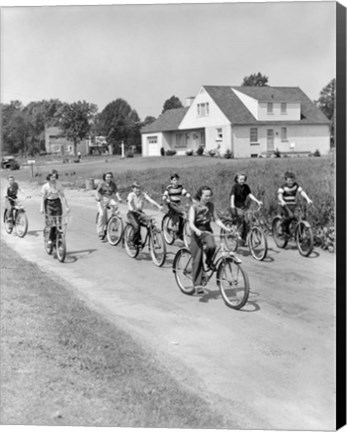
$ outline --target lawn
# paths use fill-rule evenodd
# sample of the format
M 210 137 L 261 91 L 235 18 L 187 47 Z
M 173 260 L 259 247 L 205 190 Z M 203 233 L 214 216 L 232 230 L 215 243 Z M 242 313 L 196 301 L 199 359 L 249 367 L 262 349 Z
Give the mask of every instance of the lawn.
M 335 208 L 334 194 L 335 180 L 335 158 L 331 155 L 324 157 L 280 158 L 270 159 L 219 159 L 203 156 L 172 156 L 143 158 L 139 156 L 134 158 L 122 159 L 118 156 L 82 159 L 81 163 L 42 162 L 38 161 L 34 169 L 34 176 L 31 178 L 31 171 L 29 167 L 13 172 L 19 180 L 29 180 L 42 184 L 48 171 L 53 167 L 58 169 L 62 182 L 69 187 L 85 187 L 89 178 L 100 179 L 105 171 L 113 171 L 121 195 L 125 198 L 133 181 L 138 180 L 152 197 L 159 201 L 172 173 L 177 173 L 181 176 L 181 180 L 187 190 L 194 194 L 200 185 L 207 184 L 213 188 L 215 205 L 222 210 L 229 206 L 229 193 L 236 173 L 243 171 L 249 176 L 247 181 L 251 188 L 253 194 L 264 202 L 264 216 L 270 227 L 272 219 L 278 210 L 277 201 L 277 189 L 283 182 L 283 174 L 287 169 L 295 172 L 299 183 L 313 200 L 315 205 L 309 211 L 309 219 L 314 229 L 316 245 L 321 245 L 326 248 L 332 245 L 334 236 Z
M 71 288 L 63 286 L 52 280 L 34 264 L 27 262 L 3 243 L 1 254 L 1 425 L 95 426 L 189 428 L 234 428 L 238 426 L 228 423 L 204 400 L 173 379 L 168 370 L 168 365 L 162 365 L 156 358 L 155 354 L 138 345 L 129 335 L 95 312 L 90 310 L 84 302 L 76 298 Z

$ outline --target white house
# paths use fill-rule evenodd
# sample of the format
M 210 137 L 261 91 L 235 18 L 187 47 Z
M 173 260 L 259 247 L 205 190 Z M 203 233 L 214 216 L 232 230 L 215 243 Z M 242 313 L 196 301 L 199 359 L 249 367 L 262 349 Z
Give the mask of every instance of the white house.
M 193 100 L 189 99 L 189 106 L 167 111 L 152 123 L 142 128 L 142 156 L 160 156 L 160 148 L 175 150 L 179 154 L 185 154 L 188 149 L 196 150 L 200 145 L 207 151 L 218 148 L 222 155 L 228 150 L 232 152 L 235 157 L 257 157 L 261 154 L 278 150 L 282 153 L 288 153 L 313 152 L 317 150 L 322 154 L 328 154 L 330 147 L 330 121 L 298 87 L 277 87 L 203 86 Z

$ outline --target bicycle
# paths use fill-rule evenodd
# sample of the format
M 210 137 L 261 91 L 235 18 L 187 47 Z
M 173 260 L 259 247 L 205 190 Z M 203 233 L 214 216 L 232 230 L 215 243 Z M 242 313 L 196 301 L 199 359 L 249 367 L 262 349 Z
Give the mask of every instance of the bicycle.
M 166 246 L 163 234 L 161 230 L 156 226 L 156 222 L 153 215 L 145 215 L 141 213 L 141 216 L 145 216 L 146 222 L 141 223 L 141 226 L 145 226 L 146 230 L 145 240 L 138 243 L 140 244 L 135 244 L 133 240 L 134 234 L 134 229 L 130 222 L 126 222 L 124 233 L 124 243 L 127 254 L 132 258 L 136 258 L 141 250 L 147 245 L 153 262 L 156 266 L 161 267 L 164 263 L 166 259 Z
M 102 239 L 103 241 L 106 237 L 109 244 L 113 246 L 118 245 L 121 241 L 123 237 L 124 226 L 122 218 L 119 211 L 117 207 L 106 204 L 106 211 L 108 214 L 108 210 L 111 210 L 110 215 L 107 214 L 107 219 Z M 96 226 L 98 226 L 99 212 L 97 212 L 96 219 Z
M 180 239 L 179 226 L 179 219 L 180 217 L 167 203 L 168 209 L 167 213 L 163 217 L 161 225 L 165 241 L 168 245 L 172 245 L 178 237 Z M 189 207 L 187 205 L 184 210 L 184 217 L 183 230 L 182 235 L 184 244 L 188 248 L 190 243 L 191 233 L 190 226 L 189 228 L 188 211 Z
M 10 212 L 7 208 L 4 211 L 3 219 L 5 228 L 5 231 L 10 235 L 15 227 L 17 237 L 23 238 L 26 234 L 28 230 L 28 218 L 25 210 L 23 204 L 16 199 L 7 196 L 5 197 L 15 203 L 14 204 Z M 30 198 L 29 196 L 25 199 Z
M 53 216 L 45 214 L 45 222 L 46 224 L 43 231 L 44 243 L 44 248 L 48 255 L 52 255 L 55 248 L 57 257 L 60 262 L 64 262 L 66 255 L 66 232 L 68 221 L 67 215 Z M 55 232 L 53 240 L 49 241 L 50 233 L 53 228 Z
M 262 206 L 258 206 L 257 209 L 246 209 L 243 213 L 243 218 L 245 218 L 248 228 L 248 232 L 246 242 L 254 259 L 261 261 L 265 259 L 267 255 L 268 247 L 267 239 L 263 228 L 260 219 L 259 211 Z M 228 217 L 224 215 L 222 218 L 224 224 L 232 230 L 229 234 L 222 228 L 220 232 L 224 239 L 226 247 L 231 251 L 236 252 L 240 244 L 241 237 L 240 234 L 241 222 L 239 221 L 239 217 Z
M 276 246 L 283 249 L 287 245 L 289 240 L 294 239 L 296 243 L 299 252 L 302 256 L 307 257 L 311 254 L 314 246 L 313 233 L 310 223 L 306 219 L 307 211 L 306 207 L 302 208 L 298 206 L 293 211 L 289 210 L 291 220 L 288 227 L 288 233 L 285 232 L 283 226 L 284 218 L 281 214 L 274 217 L 272 224 L 272 233 Z
M 216 272 L 216 283 L 219 288 L 222 298 L 227 306 L 234 309 L 241 309 L 247 302 L 249 295 L 250 288 L 248 276 L 242 266 L 242 262 L 232 251 L 228 250 L 223 240 L 217 247 L 212 259 L 213 265 L 212 269 L 207 268 L 203 258 L 203 273 L 202 284 L 204 288 Z M 193 259 L 190 250 L 185 247 L 178 249 L 173 262 L 173 270 L 176 282 L 181 292 L 188 295 L 192 295 L 195 290 L 192 278 L 192 263 Z

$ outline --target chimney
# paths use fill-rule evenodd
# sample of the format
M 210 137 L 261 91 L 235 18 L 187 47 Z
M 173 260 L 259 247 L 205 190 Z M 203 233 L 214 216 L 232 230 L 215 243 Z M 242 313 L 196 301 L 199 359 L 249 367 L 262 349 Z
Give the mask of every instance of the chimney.
M 185 103 L 185 107 L 190 107 L 192 104 L 195 98 L 196 97 L 189 96 L 191 97 L 187 97 Z

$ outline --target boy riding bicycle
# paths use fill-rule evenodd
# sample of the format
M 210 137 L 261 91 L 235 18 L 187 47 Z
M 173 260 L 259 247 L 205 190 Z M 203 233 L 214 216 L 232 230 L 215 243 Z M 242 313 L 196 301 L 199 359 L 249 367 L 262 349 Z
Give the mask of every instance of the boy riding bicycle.
M 141 190 L 141 186 L 138 182 L 134 182 L 131 187 L 132 187 L 132 192 L 130 192 L 127 198 L 128 206 L 128 210 L 127 217 L 134 230 L 133 241 L 135 245 L 141 245 L 141 225 L 146 226 L 148 222 L 148 216 L 144 213 L 143 209 L 145 201 L 146 201 L 154 205 L 161 211 L 163 207 L 159 204 L 153 199 L 145 192 Z
M 97 206 L 99 215 L 97 225 L 97 230 L 99 238 L 102 239 L 104 238 L 104 234 L 107 217 L 107 207 L 109 206 L 114 209 L 118 209 L 118 203 L 122 201 L 121 197 L 120 197 L 116 183 L 113 180 L 113 176 L 112 172 L 106 172 L 103 176 L 103 180 L 98 186 L 96 190 L 96 194 Z
M 297 205 L 297 195 L 300 194 L 306 201 L 308 205 L 312 204 L 312 200 L 308 196 L 301 186 L 296 182 L 296 178 L 294 173 L 287 170 L 284 174 L 284 178 L 285 182 L 278 190 L 278 196 L 280 211 L 284 219 L 282 224 L 284 232 L 287 236 L 289 233 L 289 226 L 291 222 L 294 218 L 294 212 Z
M 18 195 L 17 197 L 19 190 L 22 194 L 26 195 L 25 194 L 20 188 L 13 175 L 9 175 L 11 176 L 8 176 L 8 185 L 5 198 L 5 207 L 8 211 L 9 217 L 8 222 L 9 220 L 9 223 L 13 222 L 13 211 L 14 207 L 18 204 Z
M 260 206 L 264 203 L 260 201 L 252 194 L 249 185 L 245 182 L 247 181 L 247 177 L 244 173 L 240 173 L 235 176 L 234 181 L 230 194 L 230 201 L 231 215 L 234 217 L 238 224 L 240 224 L 241 228 L 240 236 L 242 241 L 245 242 L 247 237 L 248 231 L 248 222 L 245 217 L 245 211 L 248 208 L 247 203 L 248 198 L 255 202 Z
M 185 196 L 188 198 L 192 197 L 190 195 L 182 185 L 178 183 L 179 181 L 179 174 L 173 174 L 170 178 L 170 184 L 166 188 L 163 195 L 163 199 L 167 204 L 169 209 L 173 214 L 177 222 L 178 220 L 178 238 L 183 239 L 183 234 L 184 218 L 185 214 L 184 210 L 180 207 L 181 201 L 181 197 Z

